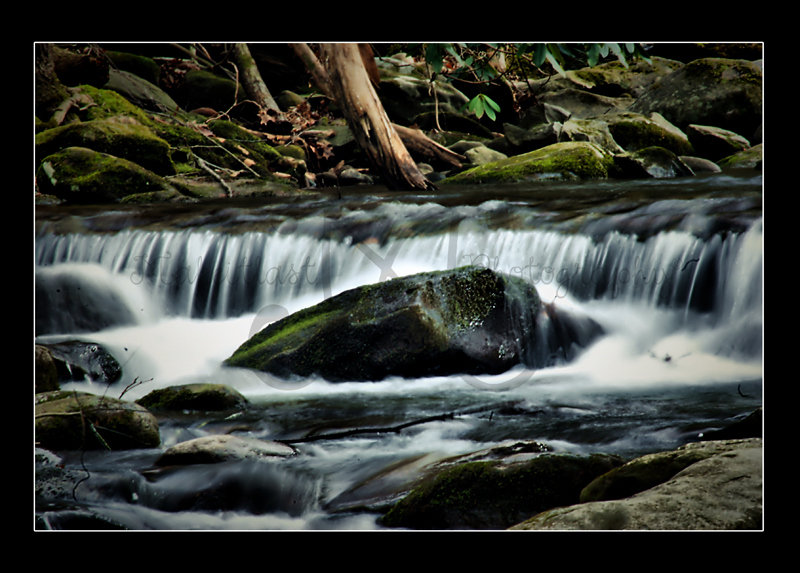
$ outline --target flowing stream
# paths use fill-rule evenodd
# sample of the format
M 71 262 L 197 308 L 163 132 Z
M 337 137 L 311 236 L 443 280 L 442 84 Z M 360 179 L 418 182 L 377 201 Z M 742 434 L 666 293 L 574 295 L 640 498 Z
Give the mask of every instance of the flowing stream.
M 135 400 L 160 387 L 197 382 L 225 383 L 243 393 L 255 407 L 234 415 L 183 413 L 160 416 L 162 449 L 118 452 L 58 452 L 65 467 L 91 476 L 76 489 L 75 500 L 37 504 L 37 514 L 46 527 L 59 528 L 88 515 L 138 529 L 375 529 L 377 513 L 359 506 L 358 484 L 393 464 L 406 460 L 411 466 L 516 440 L 538 440 L 564 452 L 617 454 L 627 458 L 674 448 L 747 415 L 763 403 L 763 224 L 760 174 L 751 171 L 673 180 L 554 183 L 446 191 L 439 194 L 393 194 L 374 188 L 343 190 L 342 197 L 311 195 L 308 200 L 216 204 L 199 209 L 38 209 L 35 254 L 37 344 L 77 339 L 101 344 L 123 364 L 123 378 L 111 386 L 83 380 L 61 386 L 117 397 L 128 387 L 123 399 Z M 520 366 L 498 376 L 456 376 L 331 384 L 321 379 L 283 380 L 220 365 L 247 338 L 268 323 L 355 286 L 424 271 L 447 269 L 470 264 L 521 277 L 535 285 L 542 299 L 561 311 L 593 318 L 605 333 L 588 347 L 535 368 Z M 388 434 L 370 434 L 298 445 L 302 455 L 275 462 L 216 464 L 145 477 L 163 448 L 194 437 L 229 432 L 262 439 L 289 439 L 334 429 L 391 426 L 432 415 L 473 411 Z

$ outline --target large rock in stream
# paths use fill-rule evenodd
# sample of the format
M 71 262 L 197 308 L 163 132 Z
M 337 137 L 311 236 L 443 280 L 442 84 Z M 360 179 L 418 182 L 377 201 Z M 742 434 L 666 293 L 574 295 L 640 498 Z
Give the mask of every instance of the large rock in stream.
M 389 376 L 418 377 L 436 375 L 501 373 L 522 362 L 526 364 L 527 343 L 534 339 L 537 315 L 542 307 L 536 288 L 519 278 L 497 274 L 488 268 L 474 267 L 423 273 L 346 291 L 315 306 L 302 310 L 268 326 L 240 346 L 224 364 L 267 372 L 282 377 L 319 375 L 330 381 L 377 381 Z

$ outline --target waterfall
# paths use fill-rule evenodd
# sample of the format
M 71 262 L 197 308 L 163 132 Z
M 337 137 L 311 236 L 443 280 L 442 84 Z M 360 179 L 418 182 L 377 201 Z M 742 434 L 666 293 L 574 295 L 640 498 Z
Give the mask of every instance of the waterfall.
M 72 263 L 94 264 L 147 289 L 167 315 L 195 318 L 226 318 L 254 312 L 269 304 L 287 304 L 306 295 L 328 296 L 355 286 L 417 272 L 478 264 L 506 274 L 519 276 L 535 285 L 544 301 L 557 303 L 568 297 L 579 301 L 605 300 L 644 304 L 679 311 L 685 318 L 691 313 L 707 314 L 713 323 L 738 320 L 762 306 L 762 223 L 760 219 L 742 234 L 713 235 L 705 240 L 685 232 L 663 232 L 641 242 L 635 236 L 612 232 L 597 240 L 585 235 L 532 230 L 474 230 L 464 225 L 447 233 L 409 238 L 389 238 L 382 245 L 373 240 L 354 244 L 346 237 L 338 241 L 300 232 L 267 234 L 254 232 L 232 235 L 205 230 L 169 231 L 126 231 L 111 235 L 76 234 L 62 235 L 44 234 L 36 239 L 36 264 L 38 269 Z

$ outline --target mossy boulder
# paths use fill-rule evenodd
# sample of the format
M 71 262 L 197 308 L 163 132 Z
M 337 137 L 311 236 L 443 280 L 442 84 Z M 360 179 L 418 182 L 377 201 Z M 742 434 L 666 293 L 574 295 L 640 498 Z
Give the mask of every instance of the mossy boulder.
M 656 82 L 630 107 L 630 111 L 647 115 L 656 111 L 679 128 L 684 130 L 691 124 L 714 126 L 741 134 L 753 134 L 762 120 L 763 98 L 761 69 L 751 61 L 719 58 L 703 58 L 689 63 Z
M 59 390 L 58 373 L 55 360 L 51 352 L 47 347 L 40 345 L 35 345 L 35 393 L 54 391 Z
M 36 135 L 36 145 L 37 165 L 45 158 L 57 152 L 70 147 L 82 147 L 131 161 L 161 176 L 176 174 L 170 155 L 170 144 L 157 136 L 147 127 L 140 124 L 134 119 L 123 116 L 118 116 L 108 119 L 71 124 L 47 130 Z
M 605 121 L 593 119 L 573 119 L 571 118 L 562 125 L 558 137 L 558 142 L 581 141 L 593 143 L 612 154 L 621 153 L 623 150 L 611 135 L 608 124 Z
M 199 383 L 168 387 L 152 391 L 135 402 L 151 411 L 164 410 L 225 411 L 243 409 L 247 404 L 247 399 L 240 393 L 234 389 L 222 384 L 214 384 Z
M 134 104 L 148 110 L 168 114 L 175 113 L 178 109 L 178 104 L 154 82 L 149 81 L 131 72 L 111 69 L 109 73 L 109 81 L 105 84 L 104 89 L 115 91 Z
M 133 162 L 83 147 L 69 147 L 45 158 L 37 170 L 37 182 L 40 192 L 46 195 L 52 195 L 73 204 L 94 204 L 117 203 L 125 197 L 136 193 L 158 191 L 174 191 L 175 189 L 163 178 Z
M 410 125 L 415 122 L 417 117 L 428 112 L 434 112 L 438 108 L 438 113 L 458 114 L 459 110 L 469 102 L 468 98 L 451 84 L 444 82 L 435 82 L 436 95 L 430 89 L 431 85 L 428 80 L 408 75 L 396 75 L 398 76 L 382 77 L 380 85 L 379 96 L 387 115 L 392 121 L 402 125 Z
M 418 529 L 505 529 L 525 519 L 551 508 L 578 503 L 581 490 L 595 478 L 621 465 L 624 461 L 617 456 L 602 454 L 582 455 L 545 453 L 528 460 L 515 462 L 491 461 L 476 461 L 457 464 L 442 471 L 419 486 L 395 505 L 379 522 L 384 527 Z
M 632 152 L 649 147 L 657 146 L 666 149 L 678 155 L 694 156 L 694 150 L 686 134 L 657 114 L 647 117 L 640 114 L 629 112 L 616 112 L 593 118 L 604 122 L 608 125 L 608 129 L 614 140 L 622 149 L 628 152 Z
M 57 391 L 37 394 L 35 409 L 35 440 L 40 447 L 51 450 L 110 449 L 114 450 L 157 447 L 160 443 L 159 427 L 156 418 L 144 408 L 136 404 L 108 397 L 79 392 Z
M 592 143 L 580 141 L 557 143 L 537 150 L 473 168 L 444 180 L 453 183 L 491 183 L 543 179 L 568 180 L 591 179 L 606 179 L 614 168 L 613 156 L 607 151 Z
M 186 110 L 204 107 L 208 107 L 217 111 L 225 111 L 232 107 L 236 102 L 237 87 L 235 82 L 229 79 L 218 76 L 210 72 L 201 70 L 190 70 L 185 75 L 184 82 L 179 91 L 179 103 Z M 239 84 L 238 88 L 239 100 L 245 99 L 243 96 L 246 92 L 243 86 Z
M 113 71 L 120 70 L 129 72 L 155 85 L 159 84 L 160 69 L 159 65 L 152 59 L 144 56 L 123 52 L 108 50 L 105 53 L 116 69 L 113 68 L 109 70 L 110 75 Z
M 463 267 L 458 269 L 417 274 L 346 291 L 319 304 L 297 312 L 268 326 L 245 342 L 225 361 L 225 365 L 267 372 L 283 377 L 319 375 L 330 381 L 375 381 L 389 376 L 418 377 L 437 375 L 501 373 L 520 363 L 525 344 L 534 334 L 534 319 L 540 304 L 538 295 L 532 286 L 518 278 L 501 275 L 480 267 Z

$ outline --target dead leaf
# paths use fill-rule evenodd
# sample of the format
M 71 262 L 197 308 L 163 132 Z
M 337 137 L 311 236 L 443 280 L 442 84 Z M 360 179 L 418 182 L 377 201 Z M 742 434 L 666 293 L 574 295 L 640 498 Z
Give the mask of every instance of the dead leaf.
M 240 150 L 244 155 L 249 155 L 250 153 L 248 150 L 239 145 L 236 145 L 236 148 Z
M 251 167 L 257 163 L 253 160 L 249 158 L 245 158 L 243 161 L 243 162 L 247 167 Z

